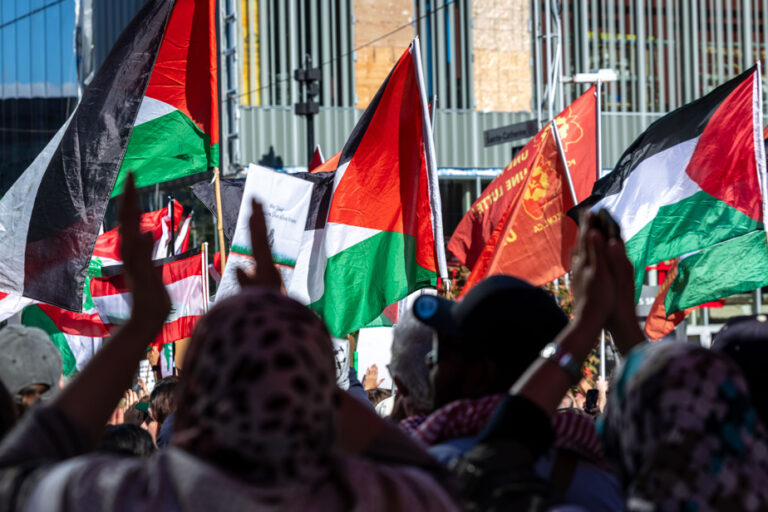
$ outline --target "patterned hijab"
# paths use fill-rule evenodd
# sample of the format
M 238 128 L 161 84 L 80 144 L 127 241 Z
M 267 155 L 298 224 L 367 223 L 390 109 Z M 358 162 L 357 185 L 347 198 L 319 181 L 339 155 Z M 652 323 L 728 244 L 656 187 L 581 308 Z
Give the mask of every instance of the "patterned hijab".
M 305 492 L 327 476 L 333 435 L 334 394 L 336 381 L 333 348 L 325 326 L 312 311 L 280 293 L 264 289 L 247 289 L 240 294 L 223 300 L 201 319 L 192 338 L 185 363 L 173 442 L 188 452 L 208 461 L 263 489 L 274 489 L 273 504 Z
M 768 449 L 766 432 L 752 405 L 744 379 L 734 364 L 723 356 L 692 344 L 676 342 L 642 345 L 631 352 L 613 385 L 604 417 L 604 437 L 607 455 L 616 463 L 627 492 L 629 510 L 695 510 L 699 512 L 730 510 L 768 510 Z

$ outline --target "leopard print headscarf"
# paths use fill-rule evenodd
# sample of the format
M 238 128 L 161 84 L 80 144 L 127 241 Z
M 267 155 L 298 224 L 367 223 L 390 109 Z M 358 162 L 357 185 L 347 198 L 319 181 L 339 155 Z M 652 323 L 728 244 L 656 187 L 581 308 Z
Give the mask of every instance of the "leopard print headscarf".
M 318 482 L 327 475 L 333 434 L 334 393 L 336 380 L 333 347 L 324 324 L 312 311 L 291 299 L 271 290 L 253 288 L 222 301 L 200 320 L 193 335 L 185 361 L 177 414 L 174 444 L 258 486 L 276 488 L 275 503 Z

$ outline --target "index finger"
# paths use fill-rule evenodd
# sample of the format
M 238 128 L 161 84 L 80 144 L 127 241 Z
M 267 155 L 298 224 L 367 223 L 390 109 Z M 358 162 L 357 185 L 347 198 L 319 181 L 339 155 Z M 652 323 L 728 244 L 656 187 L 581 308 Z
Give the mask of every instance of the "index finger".
M 128 177 L 125 182 L 125 186 L 123 192 L 118 215 L 119 219 L 121 236 L 124 234 L 134 234 L 139 231 L 140 215 L 133 173 L 129 173 Z
M 263 207 L 261 204 L 254 199 L 251 200 L 252 212 L 249 221 L 249 226 L 251 237 L 252 250 L 255 256 L 257 250 L 261 252 L 265 250 L 269 253 L 269 241 L 267 237 L 267 230 Z

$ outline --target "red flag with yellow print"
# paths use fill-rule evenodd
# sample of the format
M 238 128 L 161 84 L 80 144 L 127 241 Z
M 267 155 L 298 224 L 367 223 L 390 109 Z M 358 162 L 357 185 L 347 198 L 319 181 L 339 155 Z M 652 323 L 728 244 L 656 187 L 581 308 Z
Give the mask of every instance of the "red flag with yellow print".
M 481 254 L 491 242 L 492 236 L 500 224 L 505 224 L 513 214 L 510 210 L 515 208 L 519 196 L 537 162 L 543 161 L 539 153 L 547 137 L 551 138 L 551 130 L 548 124 L 520 151 L 504 170 L 483 192 L 460 222 L 448 244 L 448 249 L 466 266 L 473 270 Z M 591 87 L 555 118 L 577 197 L 580 202 L 590 195 L 596 175 L 596 153 L 595 124 L 596 108 L 595 87 Z M 529 198 L 525 204 L 537 216 L 539 208 Z M 555 154 L 552 160 L 553 165 L 559 160 Z M 537 174 L 536 180 L 547 179 Z M 532 189 L 529 194 L 542 194 Z M 515 231 L 517 237 L 523 233 Z
M 570 267 L 570 256 L 577 239 L 577 225 L 564 213 L 575 205 L 573 196 L 551 126 L 549 123 L 537 137 L 532 148 L 533 156 L 528 173 L 522 186 L 512 198 L 512 203 L 500 220 L 480 255 L 463 290 L 462 295 L 485 277 L 497 274 L 509 274 L 526 280 L 535 285 L 542 285 L 564 275 Z

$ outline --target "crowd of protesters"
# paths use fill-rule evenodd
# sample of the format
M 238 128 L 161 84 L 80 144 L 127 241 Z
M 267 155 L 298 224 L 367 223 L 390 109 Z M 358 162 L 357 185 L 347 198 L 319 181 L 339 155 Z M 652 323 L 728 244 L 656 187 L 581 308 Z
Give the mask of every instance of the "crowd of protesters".
M 768 510 L 768 374 L 763 369 L 768 344 L 768 316 L 732 318 L 717 336 L 711 350 L 683 342 L 646 343 L 635 316 L 633 272 L 620 239 L 606 239 L 591 216 L 584 216 L 573 264 L 574 312 L 569 319 L 547 291 L 510 276 L 494 276 L 476 285 L 459 303 L 424 294 L 394 328 L 390 372 L 397 393 L 380 392 L 378 368 L 370 367 L 361 383 L 350 368 L 347 341 L 332 339 L 316 314 L 284 295 L 267 247 L 267 235 L 260 207 L 255 204 L 250 226 L 257 272 L 237 275 L 244 291 L 217 303 L 199 322 L 186 353 L 180 376 L 159 380 L 150 393 L 142 383 L 130 386 L 137 367 L 167 316 L 171 304 L 151 261 L 152 240 L 140 234 L 134 187 L 128 185 L 120 215 L 123 256 L 134 300 L 130 320 L 71 382 L 63 385 L 60 354 L 43 331 L 13 325 L 0 330 L 0 505 L 3 510 L 336 510 L 715 511 Z M 623 360 L 610 381 L 598 379 L 595 391 L 585 390 L 580 369 L 603 329 L 609 331 Z

